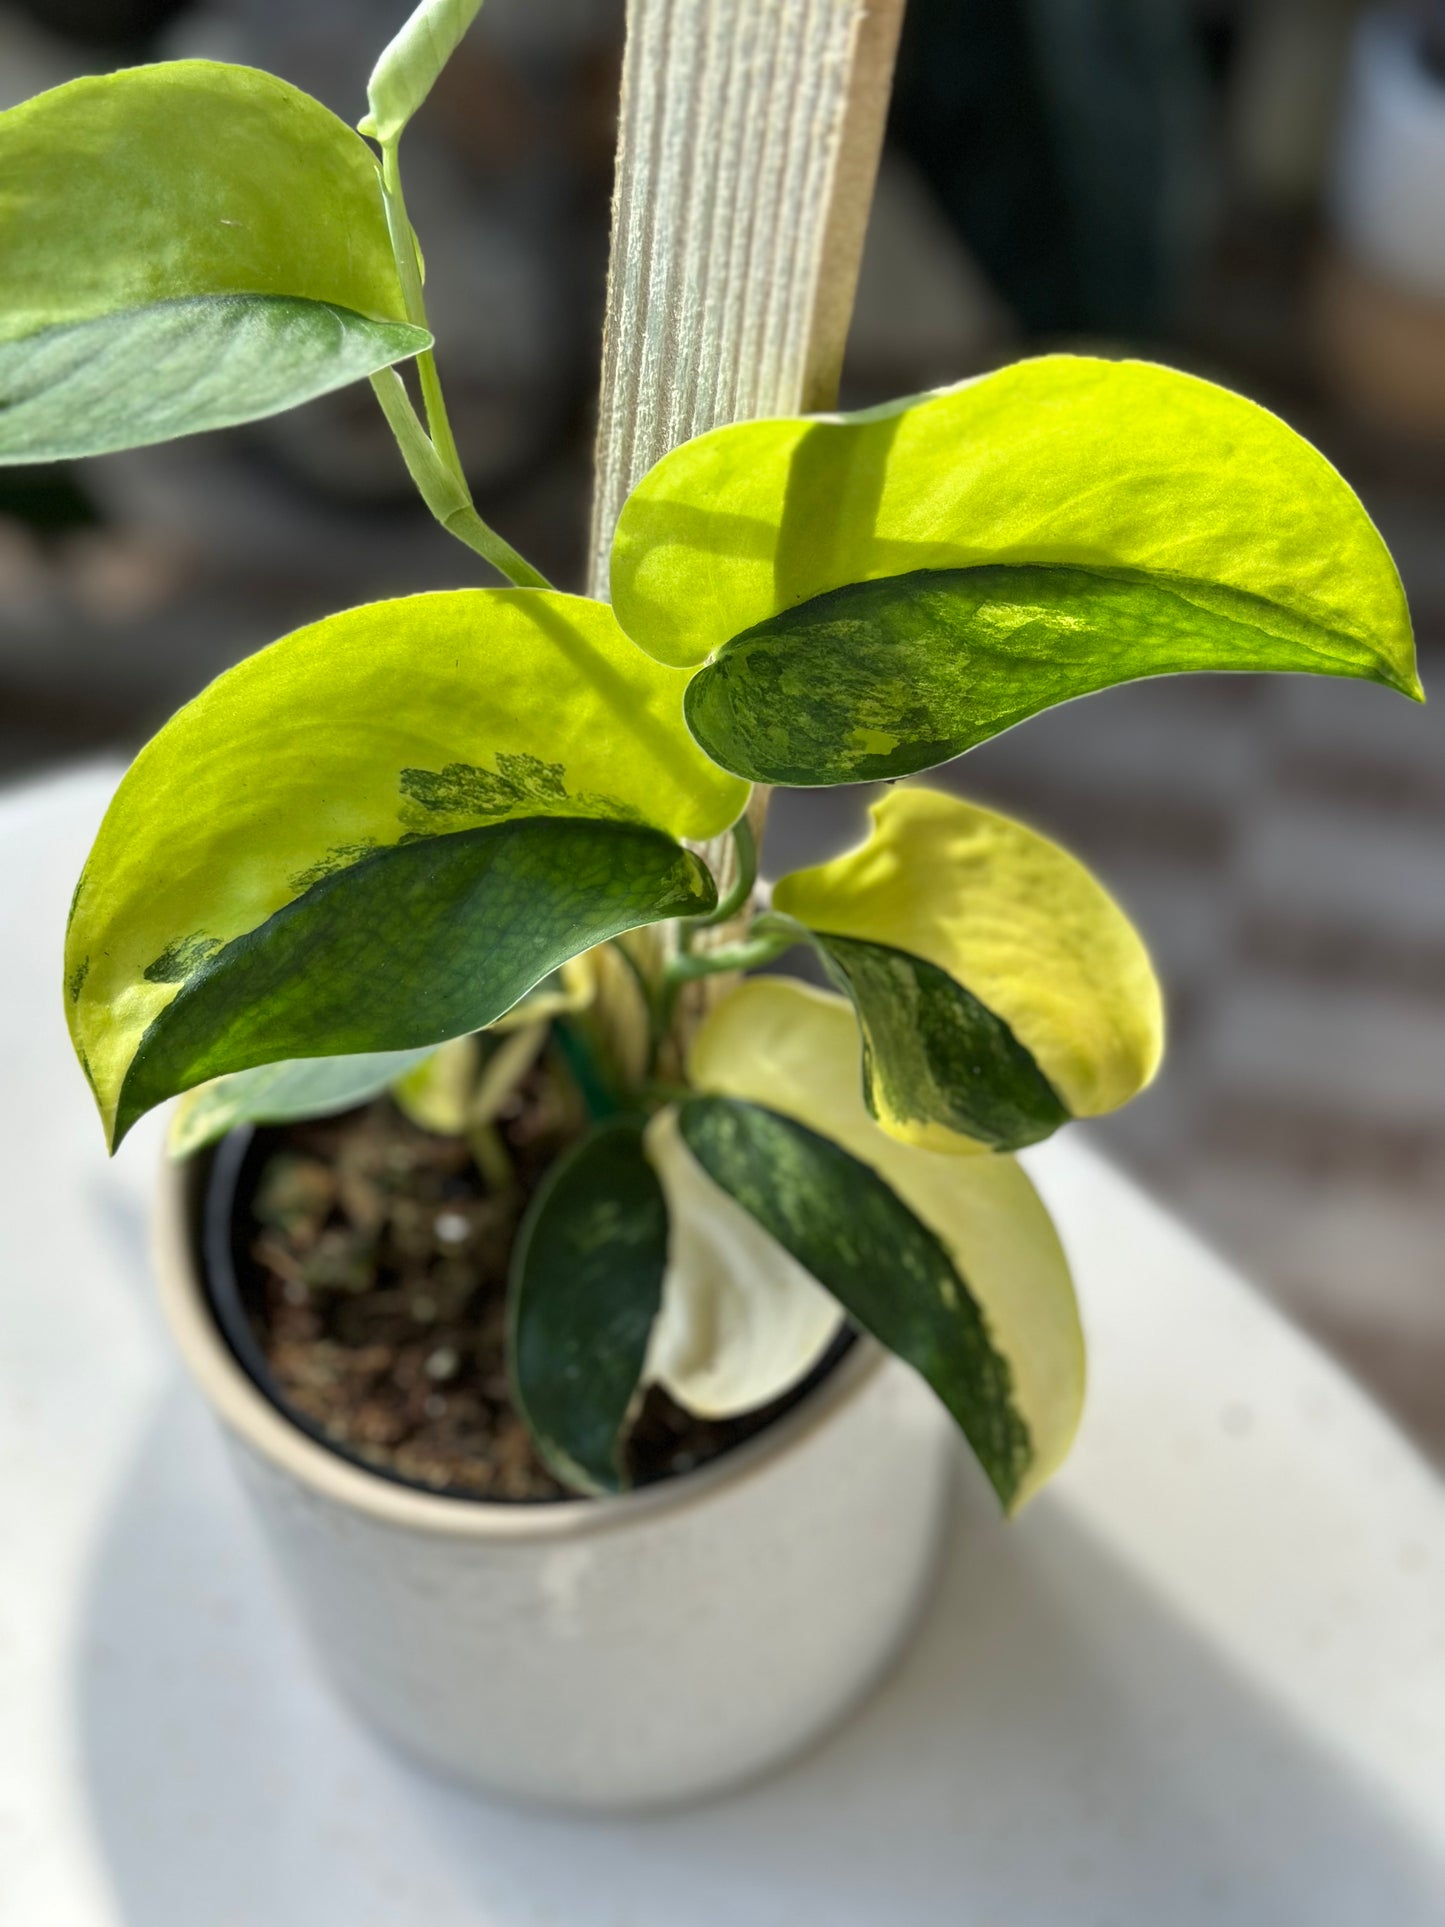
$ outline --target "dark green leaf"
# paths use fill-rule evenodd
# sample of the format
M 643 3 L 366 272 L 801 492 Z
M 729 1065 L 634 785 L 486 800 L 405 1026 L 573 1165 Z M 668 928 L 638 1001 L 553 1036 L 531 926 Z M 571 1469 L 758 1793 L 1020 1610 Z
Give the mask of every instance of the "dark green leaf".
M 938 765 L 1053 704 L 1136 678 L 1201 670 L 1304 671 L 1394 681 L 1354 640 L 1253 595 L 1208 584 L 1057 566 L 1013 565 L 913 572 L 836 589 L 781 612 L 732 639 L 691 682 L 685 704 L 688 722 L 701 746 L 722 766 L 757 782 L 810 786 L 899 777 Z
M 688 672 L 659 668 L 628 642 L 603 602 L 542 591 L 472 590 L 414 596 L 345 612 L 291 635 L 235 665 L 180 711 L 143 750 L 115 793 L 76 892 L 67 937 L 65 980 L 72 1035 L 109 1135 L 129 1066 L 146 1033 L 190 976 L 322 881 L 381 851 L 512 820 L 586 819 L 664 832 L 675 862 L 677 841 L 717 835 L 743 808 L 747 788 L 708 760 L 688 735 L 680 709 Z M 439 1040 L 441 1031 L 351 1044 L 300 1038 L 284 1057 Z
M 187 975 L 183 987 L 146 1030 L 121 1086 L 114 1142 L 150 1107 L 211 1077 L 282 1059 L 415 1048 L 487 1026 L 567 958 L 639 924 L 711 910 L 716 890 L 702 863 L 663 833 L 631 825 L 555 817 L 522 819 L 399 844 L 324 878 L 253 930 L 224 945 Z
M 935 1125 L 1000 1150 L 1014 1150 L 1047 1137 L 1071 1118 L 1069 1111 L 1006 1021 L 940 968 L 901 949 L 815 931 L 812 937 L 832 976 L 854 1003 L 863 1037 L 865 1090 L 870 1111 L 905 1141 L 923 1140 Z
M 668 1253 L 668 1215 L 661 1185 L 643 1151 L 643 1123 L 627 1117 L 601 1125 L 552 1168 L 532 1202 L 515 1248 L 510 1284 L 511 1362 L 515 1395 L 540 1452 L 560 1479 L 582 1490 L 616 1492 L 626 1483 L 622 1436 L 640 1381 L 654 1320 L 660 1308 Z
M 771 1110 L 735 1099 L 698 1097 L 681 1105 L 680 1128 L 690 1151 L 711 1177 L 833 1294 L 856 1321 L 920 1372 L 957 1420 L 1005 1507 L 1014 1500 L 1033 1458 L 1031 1437 L 1015 1401 L 1010 1366 L 996 1348 L 978 1305 L 940 1241 L 873 1170 L 828 1139 Z

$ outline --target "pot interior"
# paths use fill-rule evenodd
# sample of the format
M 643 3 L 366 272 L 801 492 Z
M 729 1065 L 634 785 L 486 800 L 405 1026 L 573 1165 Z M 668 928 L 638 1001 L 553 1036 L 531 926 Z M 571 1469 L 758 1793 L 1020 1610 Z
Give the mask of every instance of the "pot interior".
M 323 1448 L 379 1478 L 411 1489 L 482 1505 L 540 1505 L 582 1496 L 561 1487 L 536 1460 L 504 1382 L 499 1335 L 506 1313 L 495 1286 L 479 1285 L 441 1325 L 411 1333 L 394 1303 L 401 1294 L 394 1274 L 358 1287 L 354 1275 L 340 1291 L 308 1282 L 295 1271 L 296 1255 L 276 1250 L 276 1212 L 265 1191 L 283 1161 L 336 1142 L 345 1153 L 346 1133 L 386 1127 L 368 1108 L 319 1126 L 266 1126 L 238 1129 L 201 1157 L 199 1242 L 205 1299 L 230 1352 L 250 1380 L 290 1422 Z M 813 1371 L 783 1398 L 725 1421 L 697 1420 L 653 1387 L 639 1409 L 630 1446 L 632 1483 L 638 1487 L 684 1478 L 756 1437 L 791 1412 L 835 1371 L 856 1340 L 846 1327 Z M 355 1374 L 387 1351 L 378 1334 L 393 1346 L 366 1395 L 348 1403 Z M 459 1273 L 454 1263 L 447 1272 L 454 1292 Z M 315 1326 L 318 1342 L 303 1342 Z M 348 1331 L 360 1340 L 348 1351 Z M 280 1278 L 277 1263 L 293 1268 Z

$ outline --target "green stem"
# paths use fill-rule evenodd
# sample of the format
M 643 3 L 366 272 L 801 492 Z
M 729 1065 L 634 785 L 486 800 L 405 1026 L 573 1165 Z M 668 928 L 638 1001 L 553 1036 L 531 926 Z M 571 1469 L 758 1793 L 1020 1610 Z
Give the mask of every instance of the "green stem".
M 388 367 L 370 376 L 373 389 L 395 437 L 408 470 L 428 508 L 447 531 L 484 558 L 518 587 L 548 588 L 550 584 L 477 515 L 464 480 L 448 467 L 417 416 L 397 369 Z
M 491 1191 L 503 1197 L 511 1195 L 517 1188 L 516 1170 L 500 1132 L 492 1125 L 478 1125 L 470 1128 L 465 1135 L 475 1163 Z
M 670 960 L 663 975 L 660 1001 L 664 1021 L 670 1020 L 672 1007 L 683 984 L 707 976 L 756 968 L 771 962 L 795 945 L 808 940 L 807 930 L 792 918 L 776 912 L 767 912 L 754 919 L 745 940 L 706 952 L 680 952 Z
M 428 506 L 447 531 L 486 560 L 517 587 L 550 589 L 550 582 L 481 518 L 473 503 L 446 408 L 433 350 L 427 349 L 415 357 L 427 424 L 423 429 L 398 371 L 391 367 L 372 377 L 372 384 L 410 472 Z M 417 327 L 429 328 L 416 241 L 406 209 L 400 176 L 396 141 L 382 146 L 383 201 L 407 317 Z
M 738 872 L 733 885 L 711 914 L 686 920 L 680 933 L 680 942 L 684 952 L 691 952 L 693 938 L 698 931 L 728 923 L 750 904 L 757 883 L 758 855 L 755 835 L 745 814 L 732 827 L 731 833 L 737 854 Z

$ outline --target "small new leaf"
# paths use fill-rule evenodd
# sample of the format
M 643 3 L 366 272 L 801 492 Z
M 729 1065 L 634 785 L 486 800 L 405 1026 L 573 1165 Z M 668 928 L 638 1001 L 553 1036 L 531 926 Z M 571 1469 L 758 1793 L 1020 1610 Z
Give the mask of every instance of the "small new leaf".
M 386 145 L 393 143 L 419 109 L 479 11 L 482 0 L 422 0 L 380 56 L 368 84 L 369 115 L 360 123 L 360 131 Z
M 552 1167 L 532 1201 L 513 1253 L 510 1289 L 510 1355 L 515 1397 L 540 1452 L 559 1479 L 583 1492 L 617 1492 L 626 1485 L 625 1430 L 641 1381 L 652 1326 L 661 1304 L 668 1245 L 668 1212 L 661 1185 L 644 1153 L 642 1122 L 620 1117 L 600 1126 Z
M 938 1149 L 955 1147 L 938 1140 L 957 1138 L 995 1150 L 1016 1150 L 1044 1139 L 1069 1120 L 1071 1114 L 1005 1020 L 942 969 L 922 958 L 891 946 L 817 932 L 813 939 L 834 982 L 848 994 L 857 1012 L 863 1039 L 865 1090 L 872 1113 L 894 1135 Z

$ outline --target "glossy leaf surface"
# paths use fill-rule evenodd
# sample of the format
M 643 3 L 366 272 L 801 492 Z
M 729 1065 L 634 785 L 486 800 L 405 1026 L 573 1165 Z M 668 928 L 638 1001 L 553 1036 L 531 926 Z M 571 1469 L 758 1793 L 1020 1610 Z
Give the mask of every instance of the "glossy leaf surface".
M 831 1140 L 771 1110 L 733 1099 L 695 1098 L 682 1105 L 679 1128 L 690 1151 L 709 1174 L 847 1308 L 856 1321 L 921 1373 L 959 1424 L 1005 1507 L 1013 1505 L 1033 1455 L 1030 1435 L 1014 1400 L 1010 1368 L 992 1343 L 979 1307 L 943 1245 L 875 1172 Z
M 635 1119 L 618 1119 L 596 1129 L 552 1168 L 529 1208 L 513 1257 L 510 1307 L 513 1390 L 539 1451 L 560 1479 L 585 1491 L 617 1492 L 625 1483 L 623 1434 L 642 1376 L 650 1332 L 661 1301 L 667 1254 L 668 1216 L 662 1187 L 643 1151 L 642 1125 Z
M 671 839 L 713 835 L 738 813 L 747 792 L 697 751 L 680 720 L 681 675 L 650 663 L 621 636 L 606 605 L 550 592 L 473 590 L 368 606 L 302 630 L 239 664 L 178 714 L 137 757 L 108 812 L 76 893 L 65 963 L 72 1033 L 109 1126 L 141 1037 L 204 969 L 209 989 L 190 1000 L 185 1061 L 193 1080 L 279 1058 L 410 1047 L 485 1025 L 565 958 L 632 924 L 709 908 L 712 881 Z M 485 983 L 473 951 L 453 948 L 430 964 L 380 901 L 391 888 L 436 943 L 483 945 L 498 967 Z M 352 929 L 357 992 L 349 1011 L 318 976 L 321 954 L 348 970 L 345 930 Z M 155 1036 L 149 1046 L 153 1070 L 131 1088 L 152 1100 L 182 1064 Z M 225 999 L 258 995 L 276 996 L 274 1029 L 247 1028 Z M 423 974 L 389 1016 L 377 993 L 405 990 L 394 975 L 403 957 Z M 241 1054 L 219 1063 L 197 1029 L 213 1022 Z M 286 987 L 265 960 L 285 953 L 308 981 Z M 306 1006 L 333 1008 L 324 1032 L 307 1030 Z M 526 835 L 478 838 L 477 830 L 526 822 Z M 415 1032 L 424 1007 L 448 1013 Z M 308 911 L 272 922 L 305 898 Z M 266 937 L 232 950 L 266 924 Z
M 675 1107 L 668 1107 L 649 1122 L 646 1151 L 664 1187 L 670 1220 L 668 1262 L 661 1310 L 653 1329 L 645 1374 L 687 1409 L 706 1417 L 722 1417 L 756 1408 L 780 1397 L 808 1374 L 836 1337 L 843 1317 L 838 1304 L 776 1239 L 704 1171 L 682 1138 Z
M 920 572 L 1042 566 L 1148 579 L 1213 608 L 1217 591 L 1266 605 L 1263 624 L 1319 651 L 1317 663 L 1417 693 L 1408 612 L 1394 564 L 1357 498 L 1329 463 L 1274 415 L 1216 385 L 1156 365 L 1060 355 L 1032 360 L 938 393 L 851 415 L 727 425 L 673 450 L 634 489 L 619 523 L 611 565 L 614 605 L 624 628 L 659 660 L 696 665 L 743 633 L 833 589 Z
M 699 672 L 687 695 L 687 716 L 696 737 L 721 764 L 757 781 L 804 787 L 897 777 L 936 766 L 1048 707 L 1128 680 L 1187 671 L 1295 671 L 1382 679 L 1359 653 L 1339 648 L 1339 638 L 1284 619 L 1274 606 L 1195 584 L 1171 585 L 1068 568 L 1027 566 L 924 573 L 876 581 L 829 593 L 745 633 Z
M 382 53 L 368 82 L 369 113 L 362 131 L 385 143 L 395 140 L 425 99 L 479 11 L 481 0 L 422 0 Z
M 1004 1155 L 960 1158 L 905 1145 L 883 1133 L 867 1113 L 861 1096 L 858 1029 L 847 1000 L 775 976 L 749 979 L 713 1009 L 693 1042 L 688 1069 L 698 1092 L 742 1100 L 794 1120 L 837 1145 L 876 1174 L 940 1244 L 981 1313 L 990 1344 L 1008 1366 L 1011 1399 L 1028 1436 L 1030 1453 L 1011 1503 L 1018 1505 L 1038 1489 L 1065 1457 L 1081 1413 L 1085 1374 L 1084 1346 L 1067 1263 L 1047 1213 L 1017 1161 Z M 945 1298 L 942 1275 L 893 1267 L 884 1249 L 871 1289 L 884 1294 L 935 1278 L 933 1299 L 907 1312 L 928 1324 Z M 834 1213 L 839 1232 L 848 1224 L 839 1205 Z
M 74 81 L 0 115 L 0 244 L 6 269 L 0 301 L 0 460 L 25 461 L 98 452 L 249 420 L 319 395 L 428 346 L 426 332 L 406 325 L 373 158 L 360 137 L 315 100 L 270 75 L 214 62 L 182 61 Z
M 1086 869 L 1064 850 L 1021 824 L 942 792 L 907 786 L 888 792 L 872 807 L 873 831 L 861 846 L 828 863 L 787 876 L 774 887 L 773 904 L 811 929 L 837 981 L 855 1003 L 865 1043 L 865 1079 L 870 1108 L 890 1135 L 935 1149 L 1016 1148 L 1046 1136 L 1069 1118 L 1110 1111 L 1132 1098 L 1154 1075 L 1163 1049 L 1163 1001 L 1147 952 L 1124 914 Z
M 286 1058 L 415 1048 L 485 1027 L 511 1008 L 536 981 L 581 949 L 639 924 L 706 911 L 717 898 L 700 860 L 658 831 L 620 824 L 536 817 L 410 842 L 376 853 L 320 881 L 254 931 L 233 939 L 197 968 L 141 1038 L 123 1080 L 117 1105 L 114 1142 L 153 1105 L 216 1075 Z

